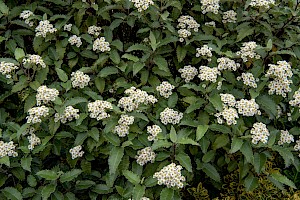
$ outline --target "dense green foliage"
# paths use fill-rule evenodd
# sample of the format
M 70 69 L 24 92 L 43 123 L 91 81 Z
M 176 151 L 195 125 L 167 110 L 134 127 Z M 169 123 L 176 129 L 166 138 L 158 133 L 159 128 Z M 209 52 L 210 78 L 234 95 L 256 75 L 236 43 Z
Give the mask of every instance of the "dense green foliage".
M 152 5 L 139 5 L 128 0 L 0 0 L 0 43 L 1 47 L 0 66 L 0 199 L 73 199 L 151 199 L 220 198 L 243 195 L 257 196 L 270 188 L 282 198 L 293 194 L 300 185 L 298 178 L 300 142 L 299 138 L 300 74 L 300 2 L 295 0 L 265 1 L 243 0 L 198 1 L 188 0 L 155 0 Z M 234 195 L 227 191 L 231 186 L 227 180 L 234 180 L 238 186 Z M 272 162 L 276 163 L 274 171 L 268 167 Z M 262 6 L 257 2 L 266 2 L 270 4 Z

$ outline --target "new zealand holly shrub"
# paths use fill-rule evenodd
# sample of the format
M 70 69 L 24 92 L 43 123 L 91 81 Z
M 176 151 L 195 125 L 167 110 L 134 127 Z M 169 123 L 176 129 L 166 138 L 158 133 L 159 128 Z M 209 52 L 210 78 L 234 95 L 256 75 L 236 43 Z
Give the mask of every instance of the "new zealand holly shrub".
M 272 184 L 280 190 L 297 189 L 299 181 L 290 179 L 297 176 L 300 164 L 299 160 L 300 142 L 299 138 L 300 74 L 300 2 L 295 0 L 89 0 L 0 0 L 0 145 L 0 199 L 59 199 L 116 199 L 151 200 L 185 199 L 188 193 L 202 198 L 215 197 L 224 198 L 224 186 L 228 185 L 228 177 L 235 173 L 235 183 L 245 190 L 231 195 L 237 197 L 245 192 L 258 191 L 259 184 Z M 276 162 L 277 170 L 267 170 L 270 162 Z

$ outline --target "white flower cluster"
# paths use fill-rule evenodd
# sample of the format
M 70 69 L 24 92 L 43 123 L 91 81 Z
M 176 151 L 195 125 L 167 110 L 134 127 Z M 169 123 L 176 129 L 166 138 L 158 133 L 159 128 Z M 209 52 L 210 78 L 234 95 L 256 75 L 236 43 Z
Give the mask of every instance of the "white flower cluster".
M 25 57 L 23 60 L 23 64 L 25 65 L 26 63 L 38 65 L 41 65 L 42 68 L 46 68 L 46 65 L 41 56 L 37 55 L 27 55 L 30 57 L 26 59 Z
M 30 127 L 28 128 L 23 132 L 22 133 L 23 137 L 24 136 L 28 134 L 30 134 L 30 135 L 34 133 L 35 132 L 35 128 L 34 127 Z
M 265 124 L 260 122 L 257 122 L 253 124 L 253 128 L 250 131 L 252 139 L 252 143 L 255 144 L 256 144 L 260 141 L 265 144 L 267 143 L 268 139 L 268 137 L 270 134 Z
M 58 112 L 57 114 L 56 112 L 54 121 L 57 122 L 58 122 L 60 119 L 61 123 L 66 123 L 67 121 L 71 121 L 75 118 L 76 119 L 78 119 L 80 115 L 78 114 L 79 110 L 80 109 L 76 109 L 71 106 L 67 106 L 65 109 L 63 114 L 61 115 L 60 116 Z
M 186 84 L 187 83 L 191 81 L 198 73 L 198 72 L 197 68 L 193 67 L 190 65 L 186 66 L 183 67 L 185 68 L 181 68 L 178 70 L 181 74 L 181 78 L 185 79 Z
M 11 78 L 11 74 L 13 70 L 18 69 L 18 65 L 17 67 L 14 63 L 4 62 L 3 60 L 0 64 L 0 72 L 1 74 L 6 76 L 6 78 Z
M 251 58 L 259 59 L 260 57 L 261 56 L 257 54 L 256 55 L 255 50 L 257 46 L 256 42 L 250 41 L 252 42 L 247 42 L 243 43 L 243 44 L 240 51 L 236 52 L 237 55 L 240 55 L 243 60 L 243 62 L 247 62 L 248 61 L 248 57 Z
M 221 100 L 223 103 L 223 107 L 227 106 L 234 107 L 235 107 L 236 103 L 236 99 L 235 98 L 232 94 L 220 94 Z
M 244 84 L 251 87 L 256 88 L 257 88 L 257 83 L 256 85 L 257 80 L 255 78 L 252 73 L 241 73 L 243 74 L 239 77 L 237 77 L 237 79 L 238 81 L 242 79 Z
M 147 141 L 151 141 L 156 140 L 157 135 L 162 132 L 162 129 L 157 125 L 153 125 L 151 126 L 147 126 L 147 132 L 149 135 L 147 139 L 149 140 Z
M 215 83 L 217 80 L 218 75 L 222 75 L 221 74 L 217 67 L 212 68 L 205 66 L 200 66 L 199 70 L 199 74 L 198 77 L 203 81 L 209 81 Z
M 300 107 L 300 87 L 294 94 L 293 96 L 293 100 L 290 100 L 289 103 L 291 106 L 296 106 Z
M 205 26 L 217 27 L 216 26 L 216 25 L 215 21 L 210 21 L 212 22 L 205 22 Z
M 77 45 L 75 46 L 80 47 L 82 44 L 81 37 L 79 37 L 75 35 L 71 36 L 68 40 L 68 42 L 72 45 Z
M 160 119 L 162 123 L 166 125 L 169 124 L 169 123 L 174 125 L 179 123 L 180 121 L 183 117 L 183 113 L 181 113 L 172 109 L 168 108 L 165 108 L 160 114 Z
M 148 9 L 150 5 L 154 5 L 154 2 L 151 0 L 128 0 L 133 3 L 134 3 L 134 5 L 138 10 L 138 12 L 140 12 L 144 11 Z
M 148 162 L 149 162 L 153 163 L 155 160 L 156 155 L 152 149 L 150 148 L 152 147 L 147 147 L 143 149 L 138 151 L 136 156 L 134 157 L 138 160 L 135 161 L 140 165 L 142 166 L 144 165 Z
M 294 138 L 292 134 L 291 134 L 286 130 L 281 130 L 280 139 L 278 142 L 278 145 L 282 145 L 286 143 L 289 144 L 292 142 L 294 142 Z
M 118 122 L 119 125 L 115 126 L 114 132 L 118 134 L 119 137 L 124 137 L 129 134 L 129 127 L 130 129 L 129 125 L 132 125 L 134 122 L 134 117 L 132 116 L 130 116 L 123 114 L 120 118 Z
M 93 46 L 93 51 L 95 51 L 100 50 L 101 52 L 110 51 L 111 49 L 109 43 L 110 42 L 106 42 L 104 37 L 99 37 L 101 38 L 98 38 L 94 41 Z
M 280 95 L 284 97 L 286 97 L 286 93 L 291 92 L 290 84 L 292 84 L 292 80 L 289 80 L 293 75 L 290 64 L 288 62 L 284 61 L 279 61 L 278 60 L 277 65 L 271 64 L 267 65 L 269 66 L 269 68 L 266 75 L 264 76 L 268 77 L 273 78 L 272 82 L 271 80 L 268 86 L 269 88 L 269 93 L 270 95 L 275 93 L 276 95 Z
M 296 145 L 294 147 L 295 152 L 296 151 L 300 151 L 300 139 L 296 140 Z M 300 157 L 300 153 L 298 156 Z
M 51 101 L 55 101 L 55 98 L 59 95 L 59 91 L 56 89 L 48 88 L 47 86 L 43 85 L 44 86 L 40 86 L 37 90 L 36 98 L 37 102 L 37 106 L 40 106 L 42 104 L 46 104 L 50 102 Z
M 0 158 L 3 157 L 7 156 L 12 157 L 10 156 L 14 157 L 18 156 L 18 154 L 15 150 L 16 145 L 13 144 L 13 141 L 8 142 L 8 143 L 1 141 L 0 142 Z
M 273 0 L 251 0 L 251 1 L 249 5 L 253 7 L 259 7 L 267 9 L 269 9 L 270 6 L 275 4 L 275 1 Z
M 152 104 L 156 103 L 158 100 L 152 95 L 148 95 L 147 92 L 141 90 L 134 87 L 132 87 L 130 88 L 125 90 L 125 94 L 130 95 L 127 97 L 123 97 L 119 100 L 118 105 L 118 107 L 120 107 L 124 109 L 125 111 L 130 112 L 134 110 L 138 109 L 139 105 L 143 104 L 147 105 L 151 103 Z
M 201 5 L 202 3 L 201 10 L 202 8 L 202 13 L 205 14 L 209 12 L 213 12 L 214 14 L 218 14 L 218 11 L 220 7 L 219 2 L 219 0 L 201 0 Z
M 238 109 L 238 113 L 243 115 L 244 116 L 254 116 L 255 114 L 260 115 L 261 115 L 261 112 L 259 110 L 259 106 L 255 101 L 255 99 L 248 100 L 244 99 L 242 99 L 236 102 L 236 108 Z
M 90 77 L 82 72 L 78 70 L 79 71 L 73 72 L 71 74 L 71 79 L 73 88 L 80 87 L 78 88 L 83 88 L 88 85 L 89 81 L 90 81 Z
M 186 180 L 184 176 L 181 175 L 182 166 L 178 165 L 174 164 L 176 163 L 172 163 L 164 167 L 158 172 L 156 172 L 153 176 L 154 179 L 155 177 L 158 181 L 158 184 L 161 185 L 165 185 L 169 188 L 172 187 L 183 188 L 183 182 Z
M 143 197 L 139 200 L 149 200 L 151 199 L 147 197 Z M 127 200 L 134 200 L 130 198 L 130 199 Z
M 88 103 L 88 111 L 91 112 L 90 115 L 91 118 L 94 118 L 98 120 L 98 121 L 107 118 L 111 117 L 110 116 L 107 112 L 107 109 L 113 109 L 112 104 L 109 102 L 100 100 L 96 100 L 95 102 Z
M 203 56 L 207 58 L 208 61 L 211 61 L 212 54 L 211 49 L 212 51 L 212 48 L 207 46 L 208 45 L 204 45 L 200 48 L 197 48 L 196 51 L 197 51 L 196 56 L 197 57 Z
M 98 27 L 94 25 L 93 26 L 89 26 L 88 29 L 88 34 L 98 36 L 100 35 L 100 31 L 102 30 L 101 27 Z
M 239 118 L 237 111 L 235 108 L 228 107 L 224 107 L 222 111 L 222 112 L 215 114 L 215 115 L 217 118 L 218 123 L 221 124 L 223 123 L 223 120 L 224 119 L 225 120 L 226 120 L 227 125 L 237 124 L 237 123 L 236 119 Z M 222 117 L 224 118 L 222 119 L 221 116 Z
M 82 146 L 81 145 L 77 145 L 79 146 L 76 146 L 70 149 L 69 152 L 71 153 L 72 159 L 75 159 L 79 157 L 82 157 L 84 153 L 85 152 L 80 150 L 82 150 Z
M 49 115 L 49 108 L 48 108 L 44 106 L 39 106 L 41 107 L 34 107 L 28 110 L 29 116 L 26 117 L 27 121 L 27 123 L 40 123 L 42 121 L 41 118 L 41 117 L 45 117 Z
M 72 27 L 72 24 L 68 24 L 64 25 L 64 31 L 71 31 Z
M 47 33 L 53 33 L 57 31 L 57 29 L 52 26 L 54 25 L 50 24 L 51 23 L 47 20 L 42 20 L 44 21 L 40 21 L 38 26 L 35 28 L 36 36 L 36 37 L 41 36 L 45 38 Z
M 172 96 L 172 90 L 176 87 L 174 86 L 168 82 L 167 81 L 163 81 L 160 85 L 156 87 L 156 89 L 160 94 L 162 96 L 166 98 L 168 98 L 171 94 Z
M 32 133 L 31 135 L 27 137 L 29 141 L 28 149 L 31 150 L 33 150 L 35 146 L 40 144 L 41 142 L 40 138 L 39 138 L 34 134 Z
M 223 71 L 221 70 L 225 70 L 236 71 L 240 66 L 240 64 L 235 62 L 235 61 L 230 59 L 226 57 L 222 57 L 217 59 L 218 65 L 218 70 Z
M 182 15 L 184 16 L 180 16 L 180 18 L 178 20 L 179 24 L 177 26 L 178 29 L 179 27 L 178 34 L 180 38 L 179 41 L 182 42 L 183 42 L 185 38 L 189 37 L 191 35 L 191 31 L 198 32 L 198 30 L 200 26 L 194 18 L 188 15 Z
M 230 10 L 223 13 L 223 18 L 222 22 L 225 23 L 236 23 L 237 17 L 236 19 L 237 14 L 234 10 Z
M 20 15 L 20 18 L 25 19 L 25 23 L 31 27 L 33 26 L 33 22 L 28 19 L 30 16 L 34 16 L 34 13 L 32 11 L 28 10 L 25 10 L 23 11 L 22 12 Z

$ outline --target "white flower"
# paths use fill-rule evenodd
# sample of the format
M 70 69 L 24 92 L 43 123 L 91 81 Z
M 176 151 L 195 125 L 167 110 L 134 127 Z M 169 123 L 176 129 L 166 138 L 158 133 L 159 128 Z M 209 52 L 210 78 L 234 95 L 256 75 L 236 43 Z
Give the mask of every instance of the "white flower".
M 76 146 L 70 149 L 69 152 L 71 153 L 72 159 L 75 159 L 79 157 L 82 157 L 84 153 L 85 152 L 80 150 L 82 150 L 82 146 L 81 145 L 77 145 L 79 146 Z
M 27 137 L 29 141 L 28 149 L 31 150 L 33 150 L 35 146 L 40 144 L 41 142 L 40 138 L 38 138 L 33 132 L 31 135 Z
M 156 140 L 157 135 L 162 132 L 162 129 L 157 125 L 153 125 L 151 126 L 147 126 L 147 133 L 149 134 L 148 139 L 150 141 Z
M 293 98 L 293 100 L 290 100 L 289 103 L 291 106 L 295 106 L 300 107 L 300 88 L 294 93 Z
M 265 124 L 264 124 L 260 122 L 257 122 L 253 124 L 253 128 L 250 131 L 252 139 L 252 143 L 255 144 L 256 144 L 260 141 L 265 144 L 266 144 L 268 140 L 268 136 L 270 135 L 268 130 Z
M 72 27 L 72 24 L 68 24 L 64 25 L 64 31 L 71 31 Z
M 104 37 L 99 37 L 101 38 L 98 38 L 94 41 L 93 46 L 93 51 L 101 50 L 99 51 L 103 52 L 112 50 L 111 49 L 110 46 L 108 42 L 106 42 Z
M 13 144 L 13 141 L 8 142 L 8 143 L 1 141 L 0 142 L 0 158 L 7 156 L 11 157 L 15 157 L 18 156 L 18 153 L 15 151 L 16 145 Z
M 221 100 L 223 103 L 223 107 L 226 106 L 228 106 L 235 107 L 236 103 L 236 101 L 235 97 L 231 94 L 220 94 L 221 98 Z
M 36 37 L 41 36 L 45 38 L 47 33 L 53 33 L 57 31 L 57 29 L 52 27 L 54 26 L 51 24 L 50 23 L 48 20 L 42 20 L 44 21 L 40 21 L 38 26 L 35 28 L 36 36 Z
M 152 147 L 147 147 L 143 149 L 138 151 L 136 156 L 134 157 L 138 160 L 135 161 L 140 165 L 142 166 L 144 165 L 148 162 L 149 162 L 153 163 L 155 160 L 156 155 L 152 149 L 150 148 Z
M 172 85 L 168 82 L 167 81 L 163 81 L 160 85 L 156 87 L 156 89 L 160 94 L 162 96 L 166 98 L 170 98 L 168 97 L 172 94 L 172 90 L 176 87 Z
M 207 46 L 208 45 L 204 45 L 200 48 L 198 48 L 197 47 L 196 52 L 197 50 L 196 57 L 200 57 L 201 56 L 206 57 L 208 61 L 211 61 L 212 54 L 211 49 L 212 51 L 212 48 Z
M 251 87 L 256 88 L 257 88 L 256 80 L 252 73 L 242 73 L 242 76 L 241 77 L 237 77 L 237 80 L 241 79 L 240 78 L 242 79 L 244 84 Z
M 201 9 L 202 9 L 202 13 L 205 14 L 209 12 L 213 12 L 214 14 L 218 14 L 218 11 L 220 7 L 219 2 L 219 0 L 200 0 L 201 4 L 202 4 Z
M 29 116 L 26 117 L 27 121 L 27 123 L 40 123 L 42 121 L 41 118 L 41 117 L 45 117 L 49 115 L 49 108 L 48 108 L 44 106 L 39 106 L 41 107 L 34 107 L 28 110 Z
M 237 13 L 233 10 L 230 10 L 223 13 L 223 18 L 222 22 L 225 23 L 236 23 L 237 18 L 236 17 Z
M 292 142 L 294 142 L 294 138 L 292 134 L 291 134 L 286 130 L 281 130 L 280 139 L 278 142 L 278 145 L 282 145 L 286 143 L 289 144 Z
M 185 38 L 189 37 L 191 35 L 191 31 L 198 32 L 198 30 L 200 26 L 194 18 L 188 15 L 182 15 L 184 16 L 180 16 L 179 20 L 178 18 L 179 25 L 178 23 L 177 28 L 179 28 L 178 32 L 179 38 L 180 36 L 180 41 L 183 42 Z
M 82 72 L 78 70 L 79 71 L 73 72 L 71 74 L 71 79 L 73 88 L 80 87 L 78 88 L 83 88 L 88 85 L 89 81 L 90 81 L 90 77 Z
M 249 5 L 253 7 L 259 7 L 267 9 L 269 9 L 270 6 L 275 4 L 275 1 L 273 0 L 251 0 L 251 1 Z
M 29 18 L 30 16 L 34 16 L 34 13 L 32 11 L 28 10 L 26 10 L 22 11 L 22 13 L 20 14 L 20 18 L 25 19 L 25 23 L 31 27 L 33 26 L 33 22 L 31 22 Z
M 17 67 L 14 63 L 10 63 L 8 62 L 2 61 L 0 64 L 0 72 L 1 74 L 6 76 L 6 78 L 11 78 L 11 73 L 12 75 L 13 70 L 18 69 L 18 65 Z
M 46 68 L 46 65 L 41 56 L 37 55 L 30 55 L 30 54 L 26 57 L 30 57 L 26 59 L 25 57 L 22 62 L 23 62 L 24 65 L 28 63 L 30 64 L 41 65 L 42 68 Z
M 151 0 L 129 0 L 130 2 L 134 3 L 134 5 L 137 9 L 138 7 L 138 12 L 140 12 L 144 11 L 148 9 L 150 5 L 154 5 L 154 2 Z
M 68 121 L 72 121 L 73 119 L 77 119 L 81 116 L 78 114 L 79 110 L 80 109 L 76 109 L 71 106 L 67 106 L 69 107 L 66 107 L 63 114 L 61 115 L 60 116 L 58 112 L 57 114 L 56 112 L 54 121 L 57 122 L 60 120 L 62 123 L 66 123 Z
M 88 111 L 91 112 L 90 115 L 91 118 L 96 118 L 98 121 L 107 118 L 111 116 L 107 113 L 107 110 L 109 110 L 113 109 L 112 104 L 109 102 L 100 100 L 96 100 L 95 102 L 88 103 Z
M 172 109 L 168 108 L 165 108 L 160 114 L 160 119 L 163 124 L 168 125 L 166 124 L 170 123 L 174 125 L 179 123 L 183 116 L 183 113 L 181 113 Z
M 183 67 L 185 68 L 181 68 L 178 70 L 181 74 L 181 78 L 185 79 L 186 84 L 187 83 L 191 81 L 198 73 L 198 72 L 197 68 L 193 67 L 190 65 L 186 66 Z
M 100 35 L 100 31 L 102 30 L 101 27 L 98 27 L 94 25 L 93 26 L 89 26 L 88 29 L 88 34 L 98 36 Z
M 206 27 L 207 26 L 216 27 L 216 25 L 215 21 L 210 21 L 212 22 L 205 22 Z
M 215 83 L 217 80 L 218 75 L 221 75 L 220 71 L 216 68 L 217 67 L 212 68 L 205 66 L 200 66 L 199 71 L 199 75 L 197 76 L 201 79 L 199 80 L 205 81 L 209 81 Z
M 82 44 L 81 37 L 79 37 L 75 35 L 71 36 L 68 40 L 68 42 L 72 45 L 77 45 L 75 46 L 80 47 Z
M 59 94 L 58 90 L 57 89 L 53 89 L 49 88 L 46 86 L 40 86 L 37 90 L 36 98 L 37 102 L 37 105 L 40 106 L 42 104 L 46 104 L 51 101 L 55 101 L 55 99 Z
M 239 63 L 235 63 L 235 61 L 225 57 L 220 57 L 222 58 L 218 58 L 217 61 L 219 63 L 218 66 L 218 70 L 223 71 L 221 70 L 225 70 L 236 71 L 240 66 L 240 64 Z
M 167 166 L 163 167 L 160 171 L 155 173 L 152 178 L 156 178 L 158 180 L 158 184 L 161 185 L 165 185 L 169 188 L 172 187 L 183 188 L 183 182 L 186 180 L 184 176 L 181 175 L 182 166 L 178 165 L 174 164 L 176 163 L 172 163 Z
M 242 49 L 235 54 L 240 55 L 243 60 L 243 62 L 247 62 L 248 60 L 248 58 L 252 58 L 259 59 L 260 57 L 261 56 L 257 54 L 256 55 L 255 50 L 257 46 L 256 42 L 250 41 L 252 42 L 247 42 L 243 43 L 242 47 L 240 48 Z
M 236 119 L 239 118 L 237 111 L 235 108 L 232 108 L 224 107 L 222 112 L 215 114 L 215 115 L 218 119 L 218 123 L 222 124 L 223 122 L 223 120 L 219 117 L 224 117 L 222 118 L 226 121 L 227 125 L 237 124 L 237 123 Z
M 259 106 L 255 101 L 255 99 L 248 100 L 244 99 L 240 99 L 242 100 L 236 102 L 236 108 L 238 109 L 238 113 L 243 115 L 244 116 L 254 116 L 255 114 L 259 115 L 262 113 L 259 110 Z

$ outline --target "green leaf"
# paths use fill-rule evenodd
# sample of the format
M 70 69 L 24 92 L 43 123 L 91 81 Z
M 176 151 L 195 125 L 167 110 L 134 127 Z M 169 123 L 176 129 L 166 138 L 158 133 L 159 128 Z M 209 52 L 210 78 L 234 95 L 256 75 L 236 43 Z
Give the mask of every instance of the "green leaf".
M 99 130 L 95 127 L 93 127 L 88 133 L 88 135 L 94 139 L 94 140 L 98 142 L 99 140 Z
M 110 154 L 108 160 L 109 169 L 109 173 L 112 174 L 116 173 L 116 171 L 124 155 L 124 148 L 120 147 L 113 147 L 110 152 Z
M 170 188 L 165 188 L 161 191 L 160 196 L 160 200 L 173 200 L 174 198 L 174 190 Z
M 117 74 L 118 73 L 118 69 L 115 67 L 110 66 L 103 68 L 99 73 L 100 77 L 106 77 L 113 74 Z
M 206 174 L 207 175 L 214 180 L 218 182 L 220 182 L 221 178 L 220 180 L 220 176 L 218 172 L 214 166 L 208 163 L 203 163 L 202 169 Z
M 204 136 L 207 131 L 209 127 L 208 125 L 199 125 L 197 126 L 196 137 L 196 141 L 198 141 Z
M 60 80 L 64 82 L 68 81 L 68 77 L 66 73 L 64 73 L 66 72 L 61 69 L 57 68 L 55 68 L 55 69 Z
M 68 100 L 65 101 L 64 105 L 65 107 L 70 106 L 72 106 L 80 103 L 87 102 L 87 99 L 82 97 L 76 97 L 72 98 Z
M 178 142 L 177 141 L 177 136 L 175 128 L 172 126 L 171 127 L 170 136 L 170 140 L 174 143 Z
M 211 102 L 216 110 L 220 112 L 223 110 L 223 104 L 221 100 L 221 98 L 219 94 L 215 94 L 210 97 L 209 98 L 209 102 Z
M 23 157 L 21 160 L 21 166 L 24 170 L 31 171 L 31 167 L 32 157 L 30 156 L 26 157 L 27 158 Z
M 79 176 L 82 172 L 82 170 L 80 169 L 74 169 L 72 170 L 67 172 L 62 175 L 61 174 L 60 180 L 62 183 L 71 181 Z
M 41 177 L 46 179 L 47 180 L 55 180 L 59 178 L 59 176 L 57 172 L 50 170 L 42 170 L 37 173 L 35 174 Z
M 170 72 L 169 67 L 168 69 L 168 64 L 165 58 L 164 58 L 160 56 L 155 56 L 153 60 L 156 65 L 157 65 L 159 69 L 166 72 Z
M 27 182 L 30 187 L 35 187 L 37 184 L 36 178 L 32 175 L 28 175 L 27 178 Z
M 151 148 L 153 149 L 151 150 L 156 150 L 160 148 L 166 148 L 166 149 L 172 146 L 172 143 L 164 140 L 158 140 L 153 143 Z
M 217 137 L 212 146 L 213 149 L 215 150 L 225 146 L 229 143 L 229 138 L 227 134 L 223 134 L 218 136 Z
M 49 71 L 49 68 L 47 67 L 45 68 L 43 68 L 37 71 L 36 78 L 36 82 L 37 80 L 40 84 L 44 84 L 42 83 L 47 79 L 47 75 Z
M 246 37 L 253 34 L 255 29 L 256 28 L 251 28 L 247 26 L 248 27 L 244 27 L 238 30 L 237 41 L 235 42 L 238 42 L 245 38 Z
M 150 41 L 150 44 L 152 48 L 153 52 L 154 51 L 156 50 L 158 43 L 157 45 L 155 36 L 151 30 L 150 33 L 149 37 Z
M 242 146 L 240 150 L 245 157 L 247 162 L 249 163 L 253 163 L 254 158 L 252 149 L 251 144 L 247 141 L 248 142 L 244 142 L 244 144 Z
M 192 172 L 192 165 L 190 157 L 185 153 L 183 152 L 181 152 L 175 156 L 175 158 L 178 162 L 179 160 L 180 165 L 181 165 L 185 168 L 186 168 L 187 171 Z
M 127 180 L 128 178 L 128 181 L 135 185 L 139 184 L 141 180 L 140 181 L 140 176 L 131 171 L 127 170 L 123 170 L 123 174 L 126 178 Z
M 134 62 L 138 62 L 139 60 L 139 58 L 130 54 L 125 53 L 122 57 L 123 58 L 125 58 Z
M 147 187 L 143 186 L 142 186 L 138 184 L 134 187 L 133 192 L 133 199 L 137 199 L 138 200 L 142 199 L 143 195 L 144 197 L 145 192 L 145 188 Z
M 271 177 L 278 181 L 279 182 L 289 186 L 295 189 L 296 189 L 296 187 L 294 183 L 285 176 L 281 174 L 277 171 L 272 173 L 271 172 Z
M 210 162 L 215 156 L 216 152 L 217 151 L 211 150 L 204 154 L 203 158 L 202 156 L 202 161 L 206 163 Z
M 5 14 L 3 15 L 8 15 L 9 11 L 9 9 L 5 3 L 1 0 L 0 1 L 0 9 L 1 13 Z
M 262 109 L 268 114 L 271 119 L 274 119 L 277 115 L 277 106 L 276 104 L 270 96 L 266 95 L 260 95 L 256 100 L 260 107 Z
M 253 191 L 258 185 L 258 178 L 253 176 L 251 172 L 246 178 L 245 177 L 244 184 L 247 192 L 248 191 Z
M 112 50 L 111 52 L 110 50 L 110 57 L 112 61 L 116 64 L 119 64 L 120 62 L 120 56 L 116 50 Z
M 129 47 L 126 51 L 127 52 L 136 51 L 138 50 L 143 51 L 148 53 L 152 51 L 151 50 L 148 46 L 141 44 L 133 44 L 133 45 Z
M 44 200 L 48 200 L 48 199 L 52 193 L 56 190 L 56 184 L 49 184 L 45 186 L 44 186 L 41 192 L 42 198 Z
M 135 76 L 138 72 L 144 68 L 145 64 L 146 63 L 137 62 L 133 64 L 133 76 Z
M 10 167 L 10 161 L 9 156 L 4 156 L 6 157 L 1 157 L 0 160 L 0 164 L 3 164 L 9 167 Z
M 232 154 L 233 153 L 237 152 L 241 148 L 243 144 L 243 140 L 235 136 L 232 138 L 231 148 L 229 152 L 230 153 Z
M 176 52 L 178 61 L 179 63 L 182 62 L 185 57 L 187 53 L 187 51 L 184 47 L 178 46 L 177 47 Z
M 76 189 L 80 190 L 87 189 L 96 184 L 94 183 L 96 182 L 89 180 L 79 180 L 81 181 L 76 182 Z
M 259 174 L 259 172 L 260 174 L 267 160 L 267 158 L 265 154 L 263 153 L 255 153 L 254 156 L 254 166 L 255 172 Z
M 103 78 L 97 77 L 95 79 L 95 85 L 101 94 L 102 92 L 103 94 L 105 87 L 105 80 Z
M 200 146 L 197 142 L 190 138 L 181 138 L 177 140 L 177 143 L 180 144 L 189 144 L 193 145 Z
M 15 55 L 15 59 L 19 61 L 23 58 L 25 57 L 25 55 L 24 50 L 20 48 L 16 48 L 14 54 Z
M 6 198 L 10 199 L 11 200 L 22 200 L 23 198 L 22 199 L 22 194 L 15 188 L 11 187 L 7 187 L 3 189 L 2 192 Z M 1 6 L 1 2 L 0 4 Z

